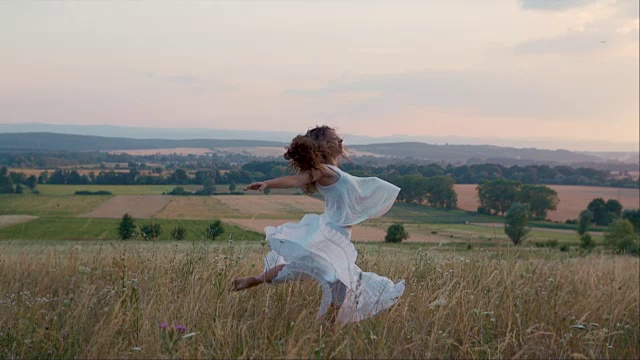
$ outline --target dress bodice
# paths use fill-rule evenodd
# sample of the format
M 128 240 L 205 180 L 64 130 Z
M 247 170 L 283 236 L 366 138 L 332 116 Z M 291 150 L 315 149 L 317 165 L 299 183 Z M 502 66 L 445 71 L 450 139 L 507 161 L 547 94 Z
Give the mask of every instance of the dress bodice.
M 349 174 L 332 165 L 326 165 L 338 174 L 339 178 L 334 184 L 326 186 L 316 184 L 317 191 L 324 197 L 325 203 L 325 210 L 323 215 L 326 221 L 342 226 L 350 226 L 364 221 L 368 219 L 381 216 L 387 212 L 393 205 L 401 188 L 376 177 L 357 177 Z

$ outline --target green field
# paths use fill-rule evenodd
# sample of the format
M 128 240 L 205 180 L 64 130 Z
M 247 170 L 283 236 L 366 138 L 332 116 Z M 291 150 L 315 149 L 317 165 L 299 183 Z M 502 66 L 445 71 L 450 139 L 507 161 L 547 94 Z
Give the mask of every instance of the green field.
M 117 230 L 120 220 L 116 219 L 83 218 L 71 217 L 43 217 L 30 222 L 0 228 L 0 240 L 18 240 L 22 239 L 31 240 L 36 239 L 59 240 L 99 240 L 118 239 Z M 158 240 L 171 240 L 171 230 L 179 224 L 183 225 L 187 230 L 186 240 L 206 240 L 206 229 L 211 222 L 203 220 L 184 220 L 154 219 L 152 220 L 137 220 L 136 225 L 140 226 L 150 223 L 161 225 L 161 233 Z M 223 224 L 224 232 L 217 240 L 262 240 L 264 236 L 256 232 L 246 230 L 230 224 Z
M 480 223 L 495 223 L 500 217 L 484 215 L 461 210 L 455 210 L 431 208 L 426 206 L 415 204 L 396 203 L 385 216 L 394 221 L 413 223 L 424 223 L 433 224 L 454 223 L 463 224 L 467 222 L 471 223 L 475 222 Z
M 110 196 L 80 196 L 68 195 L 64 196 L 54 195 L 36 195 L 24 194 L 20 195 L 12 194 L 0 194 L 0 215 L 24 215 L 47 216 L 73 216 L 83 214 L 88 212 L 99 206 L 102 202 L 110 198 Z

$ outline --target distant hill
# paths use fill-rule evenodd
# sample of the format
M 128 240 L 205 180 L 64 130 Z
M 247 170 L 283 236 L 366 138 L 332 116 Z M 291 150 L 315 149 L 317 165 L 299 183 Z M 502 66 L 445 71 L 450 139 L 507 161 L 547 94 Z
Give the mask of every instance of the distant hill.
M 50 133 L 0 133 L 0 150 L 53 150 L 76 151 L 102 151 L 148 149 L 179 148 L 185 147 L 198 148 L 247 147 L 283 147 L 286 143 L 252 140 L 227 140 L 205 139 L 178 140 L 156 139 L 136 139 L 79 135 Z
M 386 162 L 393 158 L 411 158 L 422 161 L 447 163 L 456 165 L 467 164 L 493 163 L 507 166 L 516 165 L 545 164 L 555 165 L 562 164 L 591 167 L 598 164 L 620 164 L 619 161 L 612 160 L 613 156 L 598 156 L 593 153 L 580 153 L 563 150 L 523 149 L 483 145 L 436 145 L 417 142 L 352 145 L 348 148 L 361 152 L 375 154 L 388 158 Z M 140 139 L 49 133 L 37 132 L 39 133 L 0 133 L 0 151 L 25 150 L 101 151 L 157 149 L 180 148 L 207 148 L 213 150 L 220 148 L 238 148 L 242 149 L 263 148 L 276 148 L 281 149 L 288 143 L 282 142 L 251 140 L 191 139 L 182 140 L 166 139 Z M 630 164 L 638 164 L 638 153 L 616 153 L 616 157 L 627 156 Z
M 213 128 L 192 128 L 182 127 L 168 128 L 146 127 L 136 127 L 112 125 L 88 125 L 33 123 L 18 123 L 14 124 L 0 124 L 0 133 L 27 133 L 40 132 L 138 139 L 163 139 L 178 140 L 201 139 L 234 139 L 287 142 L 300 132 L 304 132 L 307 129 L 300 129 L 296 132 L 273 130 L 268 131 L 258 130 L 247 130 L 215 129 L 215 123 L 210 124 Z M 451 144 L 464 145 L 491 145 L 501 147 L 548 149 L 552 150 L 561 149 L 584 152 L 605 151 L 619 160 L 619 155 L 612 155 L 614 151 L 625 153 L 632 152 L 637 157 L 638 143 L 629 142 L 625 143 L 614 143 L 607 141 L 573 139 L 569 137 L 562 138 L 558 137 L 538 138 L 530 138 L 472 137 L 458 136 L 454 134 L 448 136 L 391 134 L 379 137 L 349 134 L 339 130 L 348 145 L 416 142 L 437 145 Z
M 603 162 L 607 160 L 594 155 L 561 150 L 523 149 L 485 145 L 436 145 L 413 142 L 398 143 L 357 145 L 352 146 L 353 149 L 394 157 L 412 157 L 418 159 L 427 159 L 438 162 L 455 163 L 485 163 L 489 162 L 500 163 L 510 162 L 514 164 L 553 163 L 564 163 Z

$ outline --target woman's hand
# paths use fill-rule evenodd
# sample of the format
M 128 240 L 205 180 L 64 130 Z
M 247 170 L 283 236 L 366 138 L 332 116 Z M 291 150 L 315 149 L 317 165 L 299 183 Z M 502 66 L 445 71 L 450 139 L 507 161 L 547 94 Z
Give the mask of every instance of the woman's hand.
M 255 190 L 262 191 L 268 187 L 267 182 L 265 181 L 263 182 L 255 182 L 246 186 L 244 189 L 245 190 Z

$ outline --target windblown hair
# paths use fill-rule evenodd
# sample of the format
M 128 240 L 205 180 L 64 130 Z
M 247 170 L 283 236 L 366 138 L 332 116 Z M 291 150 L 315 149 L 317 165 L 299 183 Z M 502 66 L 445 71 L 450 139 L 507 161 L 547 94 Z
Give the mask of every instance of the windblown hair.
M 310 130 L 304 135 L 297 135 L 286 149 L 284 158 L 289 161 L 289 166 L 293 173 L 302 173 L 307 172 L 309 175 L 309 182 L 301 189 L 305 194 L 310 195 L 316 192 L 316 185 L 313 179 L 313 174 L 320 169 L 321 165 L 325 164 L 329 164 L 338 156 L 342 156 L 348 159 L 340 147 L 331 141 L 331 134 L 336 131 L 327 125 L 318 126 Z

